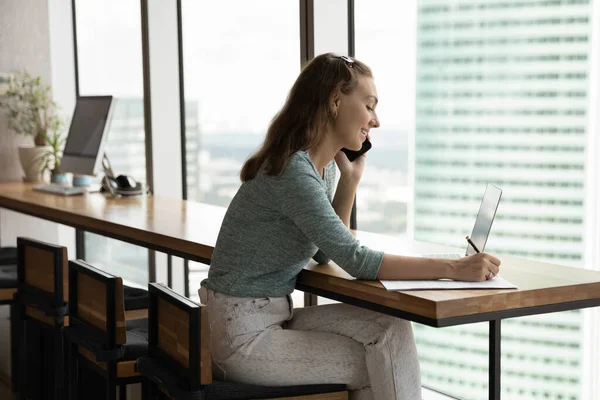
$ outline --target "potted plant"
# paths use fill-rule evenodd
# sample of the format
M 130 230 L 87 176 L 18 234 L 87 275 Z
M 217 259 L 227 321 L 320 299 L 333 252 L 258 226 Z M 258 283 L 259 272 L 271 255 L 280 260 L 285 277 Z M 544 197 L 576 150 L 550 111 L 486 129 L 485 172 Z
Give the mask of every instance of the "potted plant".
M 19 151 L 19 156 L 25 175 L 24 180 L 34 182 L 43 180 L 43 172 L 46 167 L 44 155 L 53 149 L 48 144 L 51 132 L 58 133 L 64 124 L 56 112 L 57 106 L 51 97 L 49 86 L 42 83 L 41 77 L 32 77 L 27 71 L 22 71 L 11 78 L 5 95 L 9 100 L 0 103 L 1 107 L 8 110 L 8 126 L 17 133 L 32 137 L 34 146 L 20 146 Z
M 46 136 L 46 141 L 48 150 L 41 154 L 41 158 L 43 166 L 42 171 L 49 171 L 50 175 L 50 179 L 52 183 L 62 183 L 66 184 L 70 183 L 69 178 L 69 174 L 61 172 L 60 168 L 62 153 L 66 139 L 59 130 L 55 130 L 52 134 Z

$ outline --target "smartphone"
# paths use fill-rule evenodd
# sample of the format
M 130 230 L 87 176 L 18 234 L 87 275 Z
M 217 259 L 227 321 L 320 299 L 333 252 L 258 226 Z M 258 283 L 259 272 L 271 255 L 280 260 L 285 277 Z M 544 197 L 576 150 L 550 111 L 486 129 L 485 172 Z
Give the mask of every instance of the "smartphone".
M 341 150 L 346 154 L 349 160 L 349 161 L 353 162 L 354 161 L 363 154 L 367 152 L 367 151 L 371 149 L 372 145 L 369 139 L 365 139 L 360 150 L 356 151 L 345 149 L 347 148 L 342 148 Z

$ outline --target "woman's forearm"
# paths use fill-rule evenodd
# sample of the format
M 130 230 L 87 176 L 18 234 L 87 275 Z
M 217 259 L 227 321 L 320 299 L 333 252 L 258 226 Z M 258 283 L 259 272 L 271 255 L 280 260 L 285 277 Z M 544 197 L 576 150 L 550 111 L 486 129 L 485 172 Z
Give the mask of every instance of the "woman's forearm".
M 350 217 L 355 196 L 358 182 L 354 182 L 349 179 L 345 179 L 342 175 L 337 187 L 332 205 L 336 213 L 347 227 L 349 227 Z
M 417 257 L 404 256 L 389 254 L 384 254 L 383 260 L 376 279 L 385 280 L 404 280 L 454 278 L 454 266 L 451 260 L 443 259 L 433 259 Z

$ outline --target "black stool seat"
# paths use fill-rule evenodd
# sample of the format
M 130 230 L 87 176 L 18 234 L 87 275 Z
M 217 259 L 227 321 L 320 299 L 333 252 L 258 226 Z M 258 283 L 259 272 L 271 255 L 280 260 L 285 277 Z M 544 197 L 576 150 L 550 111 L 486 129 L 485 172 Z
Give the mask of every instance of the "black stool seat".
M 126 343 L 124 346 L 125 352 L 121 361 L 128 361 L 135 360 L 148 354 L 148 318 L 142 319 L 126 321 Z
M 0 265 L 0 288 L 16 288 L 18 283 L 17 276 L 17 268 L 16 264 L 14 265 Z
M 149 306 L 149 295 L 147 290 L 128 286 L 124 286 L 124 306 L 126 311 L 142 309 L 147 309 Z
M 302 396 L 329 393 L 342 392 L 347 390 L 345 384 L 322 384 L 287 386 L 260 386 L 230 382 L 215 380 L 212 384 L 203 386 L 199 391 L 187 391 L 182 385 L 182 378 L 177 376 L 174 372 L 158 360 L 151 357 L 144 357 L 137 360 L 135 369 L 142 375 L 152 380 L 164 389 L 171 395 L 179 400 L 201 400 L 208 399 L 221 400 L 264 399 L 294 396 Z
M 0 265 L 8 265 L 17 264 L 17 248 L 15 247 L 3 247 L 1 248 L 0 249 Z

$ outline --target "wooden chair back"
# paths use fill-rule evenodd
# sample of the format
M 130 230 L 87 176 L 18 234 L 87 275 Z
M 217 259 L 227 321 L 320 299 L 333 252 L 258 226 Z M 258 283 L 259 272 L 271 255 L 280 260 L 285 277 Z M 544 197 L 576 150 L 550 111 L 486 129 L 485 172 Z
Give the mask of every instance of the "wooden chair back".
M 76 328 L 82 326 L 103 340 L 109 349 L 126 343 L 125 317 L 122 279 L 100 270 L 80 260 L 69 260 L 69 309 L 70 327 Z
M 205 351 L 204 345 L 208 348 L 208 344 L 201 332 L 201 324 L 207 325 L 201 316 L 202 307 L 183 296 L 173 291 L 164 285 L 156 283 L 149 283 L 148 288 L 150 296 L 149 319 L 149 355 L 161 361 L 183 379 L 184 389 L 192 391 L 199 390 L 201 385 L 211 384 L 212 380 L 210 360 L 210 354 Z
M 19 285 L 19 290 L 32 294 L 44 299 L 52 307 L 61 307 L 68 299 L 68 261 L 67 248 L 63 246 L 59 246 L 28 238 L 19 237 L 17 240 L 17 251 L 18 255 L 17 270 L 17 274 Z

